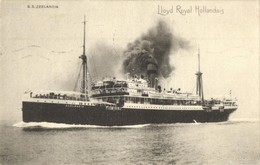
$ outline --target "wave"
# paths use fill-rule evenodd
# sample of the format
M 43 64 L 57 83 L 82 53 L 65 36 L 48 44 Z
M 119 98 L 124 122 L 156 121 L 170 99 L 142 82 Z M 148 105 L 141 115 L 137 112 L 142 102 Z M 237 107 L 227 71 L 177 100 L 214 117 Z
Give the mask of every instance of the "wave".
M 231 122 L 259 122 L 260 120 L 259 118 L 233 118 L 228 120 Z
M 208 123 L 202 123 L 198 122 L 194 123 L 195 122 L 191 123 L 166 123 L 156 124 L 152 124 L 149 126 L 160 127 L 184 127 L 195 126 L 204 125 Z
M 80 128 L 142 128 L 147 126 L 151 124 L 130 125 L 120 126 L 107 126 L 89 125 L 71 124 L 56 123 L 46 122 L 31 122 L 27 123 L 22 121 L 12 125 L 15 127 L 29 129 L 63 129 Z
M 199 126 L 216 125 L 227 125 L 236 124 L 251 123 L 255 123 L 260 122 L 260 120 L 259 119 L 245 118 L 238 118 L 234 119 L 229 119 L 228 121 L 214 122 L 200 122 L 194 121 L 190 123 L 170 123 L 156 124 L 153 126 L 158 126 L 175 127 L 180 127 L 195 126 Z
M 13 124 L 14 127 L 22 128 L 26 130 L 39 130 L 44 129 L 42 130 L 49 129 L 77 129 L 96 128 L 102 128 L 100 129 L 111 128 L 142 128 L 148 126 L 159 126 L 165 127 L 163 126 L 170 127 L 168 126 L 179 127 L 191 126 L 216 125 L 227 125 L 231 124 L 248 123 L 253 123 L 258 122 L 260 121 L 259 119 L 245 118 L 235 118 L 227 121 L 219 122 L 210 122 L 202 123 L 195 121 L 192 123 L 174 123 L 150 124 L 143 124 L 135 125 L 115 126 L 107 126 L 91 125 L 71 124 L 56 123 L 46 122 L 31 122 L 27 123 L 22 121 L 17 123 Z

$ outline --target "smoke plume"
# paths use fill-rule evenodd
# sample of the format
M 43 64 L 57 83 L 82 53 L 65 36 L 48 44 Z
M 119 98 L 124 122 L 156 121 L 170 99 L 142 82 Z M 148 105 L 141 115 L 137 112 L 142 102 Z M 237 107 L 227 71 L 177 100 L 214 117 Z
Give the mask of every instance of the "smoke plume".
M 130 73 L 131 76 L 143 74 L 144 76 L 146 73 L 146 68 L 147 64 L 152 62 L 157 65 L 158 69 L 158 73 L 160 77 L 168 78 L 171 73 L 175 67 L 170 65 L 170 56 L 180 49 L 185 49 L 189 48 L 189 42 L 182 38 L 175 35 L 169 27 L 166 22 L 160 20 L 155 27 L 153 27 L 150 29 L 133 43 L 129 43 L 126 50 L 124 51 L 124 55 L 125 59 L 123 62 L 123 69 L 124 73 Z
M 89 59 L 89 64 L 90 68 L 89 68 L 91 73 L 93 77 L 92 78 L 96 80 L 99 80 L 105 77 L 115 77 L 113 76 L 119 77 L 119 67 L 120 61 L 122 61 L 120 54 L 122 54 L 122 49 L 109 44 L 104 42 L 98 42 L 100 43 L 96 43 L 96 44 L 94 47 L 90 48 L 88 57 Z

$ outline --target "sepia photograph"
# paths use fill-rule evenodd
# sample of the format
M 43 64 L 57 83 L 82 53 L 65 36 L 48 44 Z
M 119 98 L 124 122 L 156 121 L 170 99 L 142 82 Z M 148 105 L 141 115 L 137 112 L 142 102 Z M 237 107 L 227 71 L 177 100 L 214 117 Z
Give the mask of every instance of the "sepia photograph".
M 165 164 L 198 165 L 255 165 L 260 164 L 260 132 L 259 81 L 260 76 L 259 35 L 259 0 L 230 0 L 226 1 L 212 0 L 165 0 L 145 0 L 141 1 L 129 0 L 75 0 L 0 0 L 1 7 L 0 60 L 0 97 L 0 164 L 56 164 L 133 165 Z

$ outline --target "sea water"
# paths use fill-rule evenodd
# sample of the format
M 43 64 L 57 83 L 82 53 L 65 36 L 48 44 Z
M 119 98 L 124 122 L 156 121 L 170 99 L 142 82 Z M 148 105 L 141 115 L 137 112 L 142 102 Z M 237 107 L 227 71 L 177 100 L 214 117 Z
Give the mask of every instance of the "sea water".
M 185 164 L 189 165 L 200 164 L 214 164 L 218 165 L 227 164 L 260 164 L 260 148 L 259 144 L 260 140 L 260 122 L 248 120 L 244 121 L 239 120 L 217 123 L 189 123 L 184 124 L 180 123 L 172 124 L 153 124 L 126 126 L 116 126 L 112 127 L 83 125 L 75 125 L 48 123 L 44 122 L 40 123 L 8 122 L 1 122 L 0 129 L 1 129 L 0 140 L 0 164 L 106 164 L 124 164 L 161 164 Z

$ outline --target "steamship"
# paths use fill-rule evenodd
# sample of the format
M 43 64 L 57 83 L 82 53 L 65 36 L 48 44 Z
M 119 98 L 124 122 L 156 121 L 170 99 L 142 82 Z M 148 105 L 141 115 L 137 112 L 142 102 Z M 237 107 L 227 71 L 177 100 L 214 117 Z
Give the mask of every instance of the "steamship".
M 92 125 L 113 126 L 160 123 L 180 123 L 203 122 L 216 122 L 227 121 L 230 114 L 238 108 L 236 100 L 230 97 L 205 99 L 203 93 L 202 74 L 199 63 L 198 67 L 196 87 L 196 93 L 183 93 L 180 89 L 176 90 L 172 89 L 168 90 L 162 89 L 157 78 L 158 72 L 157 64 L 151 59 L 147 61 L 146 72 L 147 76 L 136 76 L 132 77 L 128 74 L 126 79 L 107 78 L 89 85 L 88 81 L 87 58 L 85 51 L 85 20 L 84 23 L 84 36 L 83 53 L 80 57 L 83 69 L 81 85 L 81 92 L 47 91 L 30 91 L 25 94 L 22 103 L 23 122 L 47 122 L 73 124 L 85 124 Z M 200 61 L 200 54 L 198 51 L 198 61 Z

